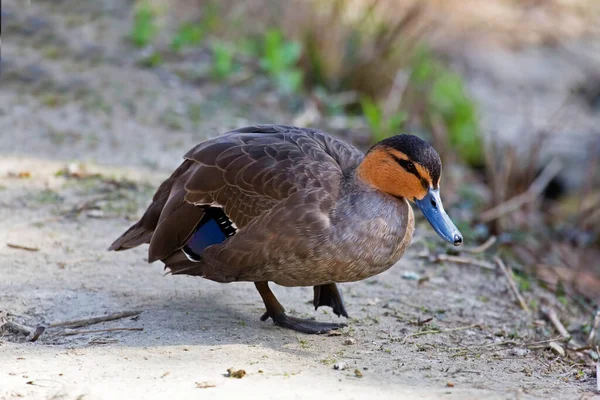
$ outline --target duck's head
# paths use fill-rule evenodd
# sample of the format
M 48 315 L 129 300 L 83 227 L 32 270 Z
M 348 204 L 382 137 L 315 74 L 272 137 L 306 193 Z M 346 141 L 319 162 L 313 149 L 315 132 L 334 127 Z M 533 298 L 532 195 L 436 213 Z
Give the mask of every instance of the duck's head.
M 385 139 L 373 146 L 367 153 L 358 169 L 358 177 L 365 182 L 386 193 L 399 198 L 405 198 L 416 203 L 436 232 L 446 241 L 458 246 L 462 243 L 463 239 L 461 234 L 444 210 L 439 191 L 441 172 L 442 167 L 439 155 L 433 147 L 418 137 L 407 134 L 402 134 Z

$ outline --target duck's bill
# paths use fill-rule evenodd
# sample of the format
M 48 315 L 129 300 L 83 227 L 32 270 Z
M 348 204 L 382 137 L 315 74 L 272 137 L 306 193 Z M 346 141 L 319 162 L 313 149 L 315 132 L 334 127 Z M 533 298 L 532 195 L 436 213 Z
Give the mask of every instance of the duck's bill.
M 449 217 L 445 211 L 439 194 L 439 190 L 430 189 L 427 194 L 422 200 L 414 200 L 418 206 L 439 236 L 448 242 L 458 246 L 462 244 L 463 238 L 461 234 Z

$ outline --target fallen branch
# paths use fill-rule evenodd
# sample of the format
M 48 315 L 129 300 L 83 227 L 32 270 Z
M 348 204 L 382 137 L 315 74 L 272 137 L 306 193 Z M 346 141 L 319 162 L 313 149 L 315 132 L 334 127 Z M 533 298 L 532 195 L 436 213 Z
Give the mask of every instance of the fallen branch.
M 6 243 L 7 247 L 15 249 L 25 250 L 26 251 L 35 252 L 39 251 L 39 248 L 22 245 L 11 243 Z
M 522 309 L 530 315 L 531 311 L 520 293 L 515 283 L 511 273 L 508 268 L 500 258 L 496 256 L 494 259 L 499 268 L 503 273 L 507 280 L 510 288 L 513 293 L 518 301 Z
M 28 336 L 31 332 L 32 329 L 28 327 L 12 321 L 8 321 L 1 325 L 0 328 L 5 329 L 14 333 L 20 334 L 24 336 Z
M 480 327 L 480 324 L 473 324 L 467 326 L 455 328 L 446 329 L 442 330 L 440 329 L 423 331 L 417 332 L 407 335 L 402 339 L 401 343 L 405 343 L 406 340 L 411 337 L 416 337 L 424 335 L 446 333 L 458 331 L 469 329 L 477 327 Z
M 126 312 L 122 312 L 111 314 L 105 316 L 82 319 L 62 322 L 49 325 L 49 328 L 61 327 L 76 328 L 100 323 L 139 315 L 142 311 L 128 311 Z
M 515 211 L 538 198 L 543 192 L 552 179 L 559 173 L 562 168 L 562 163 L 556 159 L 553 159 L 545 168 L 526 191 L 504 202 L 493 208 L 482 213 L 479 219 L 483 224 L 497 219 Z
M 112 328 L 93 330 L 84 330 L 61 332 L 60 336 L 70 336 L 82 334 L 99 333 L 105 332 L 122 331 L 142 331 L 145 329 L 143 328 L 131 328 L 123 327 L 121 328 Z
M 469 248 L 468 246 L 460 251 L 473 254 L 483 253 L 496 243 L 498 237 L 494 236 L 489 237 L 484 243 L 478 246 Z
M 491 270 L 495 270 L 496 268 L 493 264 L 489 262 L 468 257 L 460 256 L 456 256 L 444 254 L 439 254 L 434 257 L 434 261 L 438 262 L 443 261 L 453 262 L 459 264 L 472 265 Z

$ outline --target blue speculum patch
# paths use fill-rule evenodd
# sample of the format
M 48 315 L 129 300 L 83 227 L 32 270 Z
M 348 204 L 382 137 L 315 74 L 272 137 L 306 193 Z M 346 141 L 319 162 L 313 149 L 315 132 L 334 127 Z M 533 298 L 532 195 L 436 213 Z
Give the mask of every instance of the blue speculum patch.
M 183 249 L 185 254 L 194 261 L 200 261 L 201 255 L 207 247 L 216 244 L 221 243 L 237 232 L 231 221 L 220 208 L 208 207 L 204 216 L 197 229 Z
M 215 219 L 210 219 L 196 231 L 188 243 L 187 246 L 192 252 L 198 255 L 202 254 L 206 247 L 215 244 L 223 242 L 226 238 L 225 234 L 221 230 Z

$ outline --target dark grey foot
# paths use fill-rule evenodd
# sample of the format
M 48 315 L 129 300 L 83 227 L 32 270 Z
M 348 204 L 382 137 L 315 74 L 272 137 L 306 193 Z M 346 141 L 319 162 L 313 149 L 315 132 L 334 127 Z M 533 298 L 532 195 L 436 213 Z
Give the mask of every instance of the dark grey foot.
M 332 308 L 334 313 L 338 316 L 343 316 L 348 318 L 348 314 L 345 308 L 343 300 L 340 292 L 337 287 L 336 283 L 332 283 L 326 285 L 314 286 L 314 294 L 313 305 L 315 306 L 315 310 L 322 306 L 328 306 Z
M 267 311 L 261 318 L 262 321 L 266 321 L 269 317 L 273 319 L 274 323 L 278 326 L 289 329 L 308 334 L 322 334 L 347 326 L 346 324 L 340 323 L 325 323 L 291 317 L 283 313 L 271 315 Z

